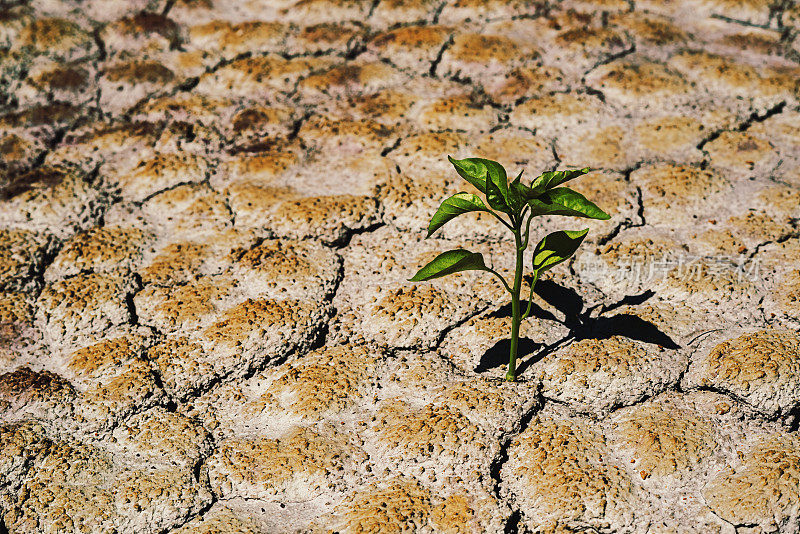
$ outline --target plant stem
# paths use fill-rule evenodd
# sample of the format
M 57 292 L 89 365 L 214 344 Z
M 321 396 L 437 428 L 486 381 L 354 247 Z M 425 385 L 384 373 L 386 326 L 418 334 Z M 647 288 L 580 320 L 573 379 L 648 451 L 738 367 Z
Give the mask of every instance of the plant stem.
M 530 292 L 528 300 L 528 305 L 526 311 L 522 316 L 522 320 L 524 320 L 528 317 L 530 313 L 532 308 L 534 288 L 539 278 L 540 272 L 539 270 L 535 270 L 534 277 L 531 283 L 530 288 Z
M 514 231 L 515 238 L 516 258 L 516 263 L 514 283 L 512 291 L 512 334 L 510 348 L 510 356 L 508 368 L 505 380 L 511 382 L 515 381 L 516 373 L 516 360 L 518 348 L 519 334 L 519 330 L 521 321 L 520 308 L 520 294 L 522 279 L 524 247 L 522 245 L 521 228 L 517 227 Z
M 492 215 L 501 223 L 509 229 L 513 231 L 514 231 L 514 227 L 493 211 L 489 210 L 488 212 Z
M 523 245 L 522 246 L 523 250 L 527 249 L 527 248 L 529 241 L 530 228 L 531 222 L 533 218 L 533 214 L 531 214 L 528 219 L 527 221 L 526 228 L 524 235 Z M 525 219 L 523 217 L 521 220 Z M 524 211 L 523 214 L 525 213 Z
M 506 281 L 503 277 L 503 276 L 493 269 L 492 268 L 488 268 L 488 272 L 489 272 L 495 275 L 500 281 L 503 285 L 506 290 L 510 293 L 512 293 L 512 290 Z

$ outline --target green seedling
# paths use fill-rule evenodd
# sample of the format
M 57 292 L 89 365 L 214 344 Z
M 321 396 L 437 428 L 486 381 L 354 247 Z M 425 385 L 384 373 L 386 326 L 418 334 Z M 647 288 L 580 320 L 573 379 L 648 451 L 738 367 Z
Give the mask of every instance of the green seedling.
M 560 185 L 589 172 L 590 168 L 545 172 L 526 185 L 521 182 L 522 172 L 509 184 L 505 169 L 498 162 L 480 158 L 454 159 L 448 156 L 459 175 L 485 195 L 486 203 L 476 194 L 464 192 L 457 193 L 443 201 L 428 225 L 427 238 L 452 219 L 467 212 L 488 212 L 513 233 L 515 242 L 516 264 L 512 285 L 493 268 L 486 266 L 482 254 L 459 249 L 444 252 L 419 270 L 410 281 L 418 282 L 430 280 L 458 272 L 475 270 L 488 272 L 498 277 L 504 288 L 511 294 L 512 324 L 509 363 L 505 380 L 515 381 L 520 324 L 531 312 L 534 286 L 543 272 L 563 262 L 573 255 L 588 233 L 588 228 L 576 231 L 558 231 L 547 235 L 536 245 L 532 257 L 533 276 L 526 311 L 522 314 L 520 299 L 525 251 L 528 247 L 531 221 L 535 217 L 545 215 L 560 215 L 607 220 L 610 216 L 578 192 Z

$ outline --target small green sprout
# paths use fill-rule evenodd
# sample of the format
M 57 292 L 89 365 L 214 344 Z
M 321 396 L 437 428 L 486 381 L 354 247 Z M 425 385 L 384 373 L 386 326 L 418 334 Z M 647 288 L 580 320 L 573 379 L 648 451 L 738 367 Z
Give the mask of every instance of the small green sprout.
M 476 195 L 464 192 L 456 193 L 441 204 L 429 223 L 427 237 L 459 215 L 474 211 L 490 213 L 513 233 L 515 241 L 516 265 L 513 286 L 491 267 L 487 267 L 481 254 L 459 249 L 444 252 L 419 270 L 410 281 L 426 281 L 462 271 L 478 270 L 491 273 L 499 278 L 504 288 L 511 294 L 512 314 L 512 325 L 509 364 L 505 380 L 515 381 L 520 322 L 530 315 L 534 287 L 542 272 L 552 268 L 572 256 L 584 239 L 589 229 L 574 231 L 558 231 L 545 236 L 535 247 L 532 258 L 533 276 L 526 312 L 521 313 L 520 296 L 523 274 L 524 253 L 528 247 L 531 221 L 534 217 L 544 215 L 561 215 L 606 220 L 611 217 L 579 193 L 560 184 L 589 172 L 590 168 L 546 172 L 537 177 L 529 186 L 521 183 L 522 172 L 509 184 L 505 169 L 497 162 L 480 158 L 454 159 L 448 156 L 459 175 L 485 195 L 486 202 Z

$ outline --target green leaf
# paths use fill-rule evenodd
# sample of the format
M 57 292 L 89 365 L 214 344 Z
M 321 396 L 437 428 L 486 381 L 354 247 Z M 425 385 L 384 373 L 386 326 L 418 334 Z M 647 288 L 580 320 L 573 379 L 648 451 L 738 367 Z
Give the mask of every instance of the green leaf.
M 428 228 L 428 233 L 426 237 L 430 237 L 435 231 L 454 218 L 465 213 L 475 211 L 489 211 L 483 201 L 476 195 L 464 192 L 460 192 L 443 201 L 438 209 L 431 219 Z
M 512 188 L 518 195 L 520 195 L 527 203 L 527 199 L 534 198 L 537 196 L 530 187 L 524 184 L 514 182 L 509 187 L 509 195 L 511 195 Z
M 528 200 L 528 205 L 531 206 L 533 215 L 562 215 L 582 217 L 603 220 L 608 220 L 610 216 L 593 203 L 577 192 L 565 187 L 561 187 L 546 191 L 536 198 Z
M 511 213 L 512 209 L 508 204 L 501 191 L 493 180 L 488 180 L 486 183 L 486 196 L 489 206 L 494 209 L 507 213 Z
M 486 171 L 485 167 L 477 162 L 475 158 L 470 158 L 457 160 L 448 155 L 448 159 L 461 177 L 465 179 L 483 193 L 486 193 Z
M 519 214 L 526 203 L 526 197 L 525 195 L 527 187 L 520 182 L 523 171 L 521 171 L 514 181 L 509 185 L 508 200 L 509 207 L 513 210 L 514 213 Z
M 442 253 L 433 260 L 419 270 L 409 281 L 425 281 L 464 271 L 474 270 L 489 271 L 485 265 L 482 254 L 478 253 L 473 253 L 463 249 L 457 249 Z
M 538 243 L 533 253 L 533 267 L 534 271 L 543 272 L 566 260 L 575 253 L 587 234 L 589 230 L 588 228 L 580 231 L 558 231 L 547 235 Z
M 491 160 L 480 158 L 469 158 L 458 160 L 448 156 L 448 159 L 455 168 L 459 175 L 476 187 L 483 193 L 487 193 L 487 179 L 495 183 L 505 201 L 507 201 L 508 195 L 508 181 L 506 172 L 502 165 L 497 162 Z
M 555 187 L 565 182 L 590 172 L 592 169 L 588 168 L 570 170 L 556 171 L 551 171 L 543 173 L 532 182 L 530 187 L 533 193 L 533 198 L 547 190 Z

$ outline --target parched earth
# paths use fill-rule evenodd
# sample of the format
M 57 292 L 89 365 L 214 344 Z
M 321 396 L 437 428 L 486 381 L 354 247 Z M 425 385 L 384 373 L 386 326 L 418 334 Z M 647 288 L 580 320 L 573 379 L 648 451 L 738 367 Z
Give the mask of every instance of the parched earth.
M 786 0 L 194 0 L 20 0 L 0 9 L 0 533 L 133 533 L 438 532 L 755 533 L 800 531 L 800 42 L 800 7 Z M 503 274 L 513 267 L 508 236 L 490 218 L 465 216 L 424 241 L 427 220 L 443 198 L 466 187 L 446 161 L 446 155 L 490 157 L 531 178 L 545 170 L 587 165 L 597 169 L 574 186 L 613 215 L 610 221 L 541 220 L 533 230 L 592 229 L 580 253 L 537 285 L 533 318 L 524 323 L 520 380 L 503 383 L 510 322 L 507 297 L 496 280 L 469 272 L 420 285 L 405 280 L 443 249 L 463 247 L 484 253 Z

